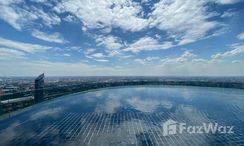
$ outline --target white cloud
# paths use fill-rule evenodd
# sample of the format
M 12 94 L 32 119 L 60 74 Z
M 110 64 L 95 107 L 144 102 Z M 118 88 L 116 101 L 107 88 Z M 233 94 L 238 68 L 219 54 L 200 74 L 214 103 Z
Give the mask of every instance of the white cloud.
M 158 28 L 159 29 L 166 32 L 169 38 L 173 38 L 174 41 L 161 42 L 145 36 L 124 49 L 126 51 L 139 52 L 143 50 L 152 50 L 165 49 L 194 42 L 198 40 L 202 39 L 212 35 L 208 33 L 216 28 L 219 29 L 212 32 L 218 31 L 223 27 L 222 23 L 209 19 L 219 14 L 209 9 L 209 3 L 226 4 L 231 4 L 237 2 L 237 0 L 188 0 L 184 1 L 180 0 L 161 0 L 154 4 L 150 3 L 152 9 L 147 12 L 144 11 L 141 3 L 130 0 L 122 0 L 118 1 L 114 0 L 108 1 L 101 1 L 91 0 L 87 1 L 83 0 L 67 0 L 69 1 L 64 1 L 54 8 L 60 13 L 70 12 L 74 16 L 80 20 L 85 25 L 81 27 L 85 32 L 88 29 L 98 29 L 103 33 L 109 33 L 114 28 L 120 28 L 127 31 L 140 31 L 144 29 Z M 124 44 L 118 38 L 111 36 L 105 37 L 101 36 L 97 39 L 98 45 L 103 45 L 110 49 L 119 48 L 123 47 Z M 144 43 L 146 46 L 139 45 Z M 156 38 L 160 38 L 158 34 Z
M 95 53 L 91 55 L 92 57 L 99 58 L 105 58 L 104 54 L 100 53 Z
M 184 51 L 184 52 L 181 56 L 174 58 L 165 58 L 161 60 L 162 64 L 173 64 L 184 63 L 192 60 L 197 56 L 194 54 L 190 51 Z
M 242 61 L 238 60 L 233 60 L 232 63 L 242 63 Z
M 223 53 L 218 53 L 214 55 L 210 56 L 214 59 L 219 59 L 223 58 L 236 56 L 239 55 L 244 54 L 244 45 L 236 45 L 232 46 L 233 49 L 229 51 L 227 51 Z
M 113 44 L 112 46 L 112 43 L 109 49 L 107 48 L 101 52 L 102 51 L 98 49 L 94 49 L 90 48 L 84 50 L 84 54 L 87 58 L 102 62 L 106 62 L 110 61 L 107 59 L 114 57 L 119 57 L 121 58 L 126 56 L 117 48 L 118 46 L 117 44 Z M 98 41 L 104 40 L 102 39 Z M 99 42 L 101 43 L 103 42 Z M 101 45 L 103 44 L 99 44 Z
M 120 50 L 105 50 L 105 51 L 108 55 L 106 56 L 111 57 L 116 57 L 114 56 L 119 57 L 123 57 L 124 55 L 123 56 Z
M 126 75 L 130 76 L 143 75 L 154 75 L 161 76 L 165 75 L 165 76 L 169 75 L 184 76 L 204 76 L 208 75 L 217 76 L 243 76 L 244 70 L 243 66 L 243 62 L 238 63 L 226 62 L 227 63 L 219 62 L 194 62 L 190 60 L 182 63 L 146 66 L 123 66 L 119 67 L 98 65 L 92 65 L 86 64 L 82 62 L 72 63 L 56 62 L 44 61 L 22 60 L 15 61 L 17 60 L 10 60 L 6 61 L 0 61 L 0 67 L 5 69 L 0 71 L 0 76 L 8 76 L 12 75 L 19 76 L 36 76 L 43 72 L 48 76 L 88 76 L 95 75 L 93 76 L 101 75 L 99 76 L 106 75 L 118 75 L 122 76 Z
M 68 16 L 63 18 L 64 21 L 72 22 L 76 19 L 80 20 L 84 26 L 82 26 L 83 30 L 87 30 L 89 28 L 97 28 L 101 30 L 101 32 L 108 33 L 114 28 L 120 28 L 124 30 L 133 32 L 151 28 L 157 28 L 164 31 L 180 45 L 182 45 L 193 42 L 207 35 L 208 31 L 217 27 L 220 23 L 208 20 L 215 14 L 207 11 L 208 8 L 207 3 L 211 2 L 215 2 L 219 4 L 230 4 L 238 2 L 240 0 L 210 0 L 206 1 L 202 0 L 188 0 L 184 1 L 178 0 L 170 0 L 166 1 L 162 0 L 155 4 L 149 12 L 145 12 L 140 2 L 135 2 L 131 0 L 103 0 L 99 1 L 95 0 L 72 0 L 62 1 L 59 3 L 53 2 L 53 3 L 42 0 L 34 1 L 49 7 L 47 11 L 35 5 L 27 6 L 24 0 L 5 0 L 0 2 L 0 10 L 1 8 L 0 18 L 8 23 L 15 28 L 19 30 L 32 25 L 52 27 L 54 25 L 60 24 L 61 18 L 55 13 L 64 13 L 71 12 Z M 124 44 L 117 40 L 119 38 L 112 39 L 112 37 L 107 37 L 99 43 L 106 46 L 109 48 L 120 48 Z M 46 35 L 39 35 L 39 38 L 48 41 L 61 42 L 60 38 L 55 35 L 51 38 L 45 37 L 40 37 Z M 162 48 L 172 47 L 169 41 L 165 43 L 160 43 Z
M 14 58 L 16 59 L 17 58 L 24 58 L 25 53 L 20 51 L 7 48 L 0 48 L 0 60 L 4 59 L 5 60 L 9 60 L 10 58 L 10 60 Z
M 152 10 L 147 17 L 147 15 L 143 10 L 141 3 L 134 2 L 131 0 L 122 0 L 118 1 L 114 0 L 109 1 L 103 0 L 105 1 L 88 0 L 90 1 L 82 0 L 68 0 L 61 3 L 55 8 L 59 13 L 69 12 L 82 21 L 86 28 L 98 28 L 107 30 L 111 31 L 112 28 L 121 28 L 125 30 L 134 31 L 139 31 L 143 29 L 148 28 L 148 26 L 155 27 L 168 32 L 171 36 L 175 36 L 178 39 L 185 39 L 194 41 L 206 35 L 207 32 L 217 26 L 217 22 L 207 20 L 215 14 L 207 11 L 207 3 L 212 2 L 216 2 L 220 4 L 228 4 L 236 2 L 238 0 L 221 0 L 217 1 L 211 0 L 207 1 L 201 0 L 189 0 L 185 1 L 177 0 L 170 0 L 166 1 L 162 0 L 154 5 Z M 180 33 L 185 33 L 181 36 Z
M 31 21 L 36 20 L 42 20 L 42 24 L 48 26 L 48 27 L 52 27 L 52 25 L 55 25 L 60 24 L 61 20 L 59 16 L 58 17 L 55 13 L 51 13 L 50 11 L 52 10 L 49 11 L 49 13 L 44 12 L 44 10 L 34 7 L 32 9 L 31 8 L 29 13 L 32 13 L 34 16 L 36 18 Z M 22 19 L 24 19 L 23 17 Z
M 152 21 L 150 22 L 151 27 L 156 27 L 162 30 L 167 32 L 171 38 L 173 38 L 180 44 L 185 44 L 193 42 L 207 35 L 208 31 L 216 27 L 218 24 L 217 22 L 208 20 L 208 19 L 212 17 L 212 13 L 208 12 L 207 11 L 206 5 L 207 1 L 201 0 L 184 0 L 186 1 L 178 0 L 172 0 L 164 1 L 166 0 L 161 0 L 161 1 L 155 4 L 153 10 L 151 14 Z
M 138 58 L 133 60 L 136 62 L 140 64 L 141 64 L 145 65 L 153 62 L 154 61 L 159 59 L 159 57 L 147 57 L 144 59 L 140 59 Z
M 158 60 L 160 58 L 158 57 L 148 57 L 144 60 L 149 61 Z
M 123 45 L 119 39 L 120 38 L 118 38 L 114 36 L 108 35 L 110 36 L 101 36 L 97 37 L 96 42 L 97 42 L 99 46 L 103 45 L 108 49 L 112 50 L 114 49 L 118 49 L 122 47 L 123 47 Z
M 244 40 L 244 32 L 243 32 L 238 35 L 237 36 L 238 39 L 240 40 Z
M 64 75 L 67 76 L 83 76 L 108 75 L 119 74 L 121 70 L 119 70 L 113 67 L 99 66 L 86 64 L 82 62 L 70 63 L 61 62 L 41 61 L 29 60 L 25 59 L 16 61 L 16 60 L 11 59 L 13 60 L 4 61 L 0 61 L 0 68 L 4 68 L 5 69 L 0 71 L 0 76 L 12 76 L 10 75 L 17 76 L 36 76 L 41 73 L 43 72 L 44 73 L 48 76 Z
M 86 54 L 87 55 L 92 53 L 96 51 L 96 49 L 90 48 L 84 50 L 84 54 Z
M 43 25 L 51 27 L 53 25 L 59 24 L 61 21 L 61 20 L 56 14 L 52 13 L 49 10 L 49 13 L 44 12 L 44 10 L 33 6 L 26 6 L 24 0 L 15 0 L 17 1 L 11 0 L 3 0 L 5 1 L 0 1 L 0 10 L 1 8 L 0 18 L 9 24 L 13 27 L 18 30 L 25 28 L 34 24 Z M 38 20 L 41 20 L 42 23 L 40 23 L 40 21 Z M 39 21 L 39 22 L 37 22 L 35 21 Z
M 240 2 L 242 0 L 213 0 L 217 3 L 224 4 L 234 4 Z
M 110 61 L 106 59 L 108 57 L 102 53 L 98 52 L 97 53 L 95 49 L 89 49 L 91 48 L 87 49 L 84 51 L 85 56 L 90 59 L 100 62 L 106 62 Z
M 140 64 L 146 65 L 144 64 L 146 64 L 145 60 L 141 59 L 134 59 L 134 61 Z
M 61 43 L 62 44 L 68 42 L 60 35 L 62 34 L 58 33 L 49 34 L 36 30 L 35 29 L 32 33 L 32 36 L 45 41 L 57 43 Z
M 143 51 L 154 50 L 167 49 L 173 46 L 174 45 L 170 42 L 165 42 L 161 43 L 155 39 L 150 37 L 144 37 L 142 38 L 141 38 L 128 46 L 128 47 L 123 50 L 125 51 L 138 52 Z
M 18 30 L 34 25 L 39 29 L 45 26 L 51 27 L 60 23 L 61 19 L 56 13 L 65 13 L 66 17 L 62 20 L 69 22 L 77 21 L 82 23 L 83 30 L 89 32 L 89 29 L 97 29 L 101 31 L 101 35 L 96 38 L 97 45 L 106 47 L 105 50 L 101 49 L 89 49 L 87 50 L 79 49 L 79 52 L 84 51 L 85 56 L 93 60 L 105 62 L 109 61 L 109 57 L 120 57 L 124 59 L 120 62 L 125 62 L 130 65 L 131 62 L 126 62 L 125 58 L 133 56 L 128 54 L 132 52 L 136 53 L 142 51 L 166 49 L 185 44 L 191 43 L 211 35 L 207 33 L 222 25 L 210 18 L 214 16 L 222 17 L 207 6 L 209 2 L 214 2 L 220 4 L 232 4 L 238 2 L 237 0 L 188 0 L 184 1 L 178 0 L 162 0 L 153 5 L 147 2 L 147 6 L 151 5 L 153 8 L 147 12 L 144 11 L 140 2 L 134 2 L 131 0 L 103 0 L 99 1 L 95 0 L 68 0 L 59 3 L 57 7 L 52 7 L 51 9 L 45 10 L 40 7 L 26 5 L 22 0 L 5 0 L 0 2 L 0 10 L 1 8 L 0 19 L 5 21 Z M 232 72 L 225 69 L 226 65 L 215 66 L 216 64 L 212 64 L 206 59 L 198 58 L 190 51 L 185 51 L 183 54 L 177 57 L 161 59 L 161 63 L 164 65 L 161 69 L 156 69 L 156 66 L 151 68 L 135 67 L 131 67 L 121 68 L 119 73 L 110 67 L 105 70 L 112 74 L 140 75 L 144 73 L 148 75 L 155 74 L 160 75 L 174 74 L 181 73 L 185 71 L 189 73 L 197 73 L 196 69 L 201 67 L 207 69 L 206 74 L 221 74 L 218 70 L 224 70 L 228 73 L 233 73 L 236 69 L 237 74 L 243 72 L 236 67 L 242 63 L 235 63 L 235 67 Z M 1 56 L 8 56 L 23 57 L 25 52 L 33 53 L 50 49 L 51 47 L 36 44 L 19 42 L 6 39 L 0 37 L 0 47 L 5 48 L 1 50 Z M 156 34 L 163 34 L 162 36 L 153 34 L 155 37 L 145 36 L 133 41 L 131 44 L 127 44 L 118 37 L 106 33 L 112 32 L 113 28 L 121 28 L 126 35 L 133 35 L 131 39 L 139 37 L 141 33 L 130 33 L 147 29 L 143 34 L 147 34 L 153 28 L 161 29 Z M 31 33 L 35 37 L 49 42 L 62 43 L 66 42 L 59 33 L 49 34 L 35 30 Z M 65 66 L 65 69 L 74 69 L 73 73 L 78 73 L 85 70 L 75 70 L 75 67 L 83 67 L 88 70 L 94 70 L 80 63 L 78 63 L 71 67 L 71 64 L 59 63 L 52 63 L 48 62 L 47 64 L 56 65 L 60 67 Z M 243 53 L 243 49 L 234 48 L 233 50 L 213 55 L 212 58 L 221 58 L 233 56 Z M 148 58 L 142 59 L 129 59 L 147 66 L 146 65 L 153 62 L 154 58 Z M 243 32 L 237 36 L 240 40 L 244 39 Z M 232 15 L 227 11 L 221 16 L 224 17 Z M 35 2 L 43 3 L 47 0 L 39 0 Z M 100 72 L 105 72 L 103 68 L 99 68 Z M 52 73 L 59 73 L 51 69 Z M 196 67 L 192 63 L 199 64 Z M 212 32 L 216 34 L 217 30 Z M 71 54 L 62 54 L 68 56 Z M 61 72 L 62 68 L 57 70 Z M 198 66 L 205 63 L 206 65 Z M 42 65 L 46 65 L 43 61 Z M 202 72 L 198 71 L 199 75 Z M 166 39 L 171 41 L 163 40 Z M 213 72 L 210 71 L 212 68 Z M 186 68 L 181 68 L 183 66 Z
M 109 29 L 118 27 L 123 29 L 125 30 L 134 31 L 138 31 L 143 29 L 148 26 L 148 21 L 140 16 L 141 10 L 142 12 L 142 7 L 137 3 L 130 0 L 119 0 L 121 1 L 114 0 L 106 1 L 88 0 L 90 1 L 84 0 L 69 0 L 67 1 L 63 1 L 63 3 L 59 4 L 57 9 L 60 9 L 61 12 L 69 12 L 76 16 L 76 17 L 80 19 L 87 28 L 96 28 Z
M 237 12 L 229 11 L 225 11 L 221 16 L 221 18 L 233 17 L 234 16 L 238 13 Z
M 126 51 L 139 52 L 143 50 L 152 50 L 165 49 L 194 42 L 208 35 L 208 32 L 221 24 L 218 22 L 209 20 L 212 16 L 216 15 L 215 12 L 209 12 L 207 4 L 210 2 L 215 2 L 219 4 L 229 4 L 237 2 L 237 0 L 211 0 L 207 1 L 201 0 L 188 0 L 184 1 L 178 0 L 170 0 L 166 1 L 162 0 L 154 4 L 151 3 L 152 8 L 149 12 L 145 12 L 140 2 L 135 2 L 131 0 L 110 0 L 112 1 L 103 0 L 99 1 L 95 0 L 74 0 L 62 1 L 55 6 L 53 4 L 46 2 L 48 7 L 52 7 L 48 12 L 41 8 L 33 5 L 23 7 L 21 6 L 26 4 L 21 0 L 14 1 L 12 0 L 8 0 L 0 2 L 0 9 L 3 11 L 0 14 L 0 19 L 2 19 L 18 30 L 33 25 L 52 27 L 54 25 L 60 24 L 61 18 L 55 13 L 70 13 L 68 16 L 63 18 L 64 21 L 72 22 L 76 19 L 79 19 L 83 23 L 82 29 L 86 31 L 88 29 L 98 28 L 102 33 L 109 33 L 114 28 L 120 28 L 127 31 L 140 31 L 144 29 L 157 28 L 166 32 L 169 37 L 174 39 L 174 41 L 168 41 L 162 42 L 146 36 L 127 46 L 124 50 Z M 115 49 L 124 48 L 125 44 L 117 37 L 109 35 L 110 36 L 99 36 L 96 41 L 97 41 L 98 45 L 102 45 L 109 49 Z M 35 37 L 46 41 L 60 43 L 64 43 L 64 40 L 59 33 L 52 34 L 48 34 L 35 30 L 31 33 Z M 37 2 L 44 4 L 45 0 L 38 0 Z M 161 36 L 156 35 L 157 39 L 161 39 Z
M 66 53 L 64 54 L 63 55 L 63 56 L 68 57 L 72 56 L 71 55 Z
M 104 36 L 101 35 L 96 37 L 96 42 L 98 46 L 102 46 L 106 47 L 104 49 L 105 54 L 106 52 L 106 57 L 118 57 L 120 58 L 125 56 L 124 53 L 123 51 L 122 53 L 122 48 L 124 48 L 126 44 L 127 43 L 123 43 L 119 38 L 112 35 Z
M 0 46 L 4 46 L 8 48 L 12 48 L 14 49 L 23 51 L 29 53 L 33 53 L 37 52 L 44 51 L 51 48 L 52 47 L 43 46 L 36 44 L 26 43 L 15 41 L 10 40 L 6 39 L 0 37 Z
M 14 8 L 10 7 L 10 4 L 16 4 L 21 2 L 22 1 L 18 1 L 14 2 L 13 0 L 3 0 L 5 1 L 0 1 L 0 10 L 1 8 L 0 19 L 1 19 L 5 21 L 15 28 L 16 29 L 20 30 L 21 28 L 20 23 L 19 25 L 18 21 L 20 18 L 21 17 L 20 14 L 18 14 Z
M 69 15 L 64 18 L 63 19 L 64 21 L 71 22 L 76 22 L 77 20 L 73 15 Z
M 46 0 L 31 0 L 32 2 L 41 3 L 46 3 L 48 1 Z

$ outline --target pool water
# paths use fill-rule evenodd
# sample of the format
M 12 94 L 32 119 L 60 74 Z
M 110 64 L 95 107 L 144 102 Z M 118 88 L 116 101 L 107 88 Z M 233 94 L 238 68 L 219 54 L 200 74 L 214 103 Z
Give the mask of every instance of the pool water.
M 129 86 L 125 87 L 108 88 L 73 94 L 64 96 L 35 105 L 16 114 L 12 114 L 7 118 L 0 120 L 0 145 L 21 145 L 25 146 L 30 145 L 90 145 L 96 146 L 119 145 L 141 146 L 174 145 L 195 145 L 207 146 L 210 145 L 244 145 L 244 90 L 200 87 L 160 86 Z M 213 129 L 208 129 L 211 125 Z

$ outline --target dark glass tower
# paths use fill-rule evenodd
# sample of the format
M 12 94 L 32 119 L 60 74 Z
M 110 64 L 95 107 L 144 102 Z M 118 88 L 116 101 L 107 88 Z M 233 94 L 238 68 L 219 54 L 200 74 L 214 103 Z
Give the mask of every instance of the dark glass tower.
M 34 98 L 36 103 L 40 102 L 44 100 L 44 73 L 40 75 L 35 79 L 35 87 Z

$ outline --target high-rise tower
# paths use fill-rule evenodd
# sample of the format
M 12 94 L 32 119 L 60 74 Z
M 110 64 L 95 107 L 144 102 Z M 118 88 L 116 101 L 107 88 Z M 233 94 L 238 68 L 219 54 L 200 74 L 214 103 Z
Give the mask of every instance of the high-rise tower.
M 35 79 L 35 87 L 34 98 L 36 103 L 40 102 L 44 100 L 44 73 L 40 75 Z

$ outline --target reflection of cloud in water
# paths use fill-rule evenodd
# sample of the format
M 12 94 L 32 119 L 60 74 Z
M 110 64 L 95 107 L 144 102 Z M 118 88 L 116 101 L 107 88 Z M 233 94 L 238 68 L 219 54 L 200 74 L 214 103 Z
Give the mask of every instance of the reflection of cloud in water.
M 131 99 L 127 99 L 127 101 L 134 109 L 144 112 L 152 112 L 156 110 L 160 104 L 159 104 L 157 100 L 150 99 L 152 100 L 146 99 L 141 99 L 138 97 L 132 97 Z
M 31 115 L 30 116 L 26 121 L 19 122 L 15 122 L 13 123 L 5 129 L 1 131 L 0 132 L 1 142 L 0 140 L 0 145 L 10 145 L 12 141 L 18 139 L 31 138 L 37 134 L 35 130 L 34 132 L 33 126 L 35 126 L 35 125 L 28 125 L 32 122 L 38 122 L 39 118 L 41 120 L 46 119 L 49 117 L 50 117 L 54 119 L 60 118 L 58 117 L 63 114 L 64 109 L 59 107 L 55 108 L 52 108 L 44 110 L 39 111 Z M 41 125 L 37 125 L 36 126 L 40 126 Z M 42 123 L 37 123 L 40 124 Z
M 190 93 L 188 88 L 182 88 L 180 93 L 182 98 L 184 98 L 186 100 L 191 100 L 195 97 L 192 95 L 192 90 Z
M 96 91 L 95 94 L 91 93 L 92 94 L 96 97 L 100 97 L 104 95 L 104 91 Z
M 139 85 L 138 87 L 134 89 L 134 91 L 139 92 L 144 92 L 146 88 L 147 90 L 147 88 L 142 86 L 140 87 Z
M 160 102 L 162 107 L 167 109 L 171 109 L 173 106 L 172 102 L 165 100 L 161 100 Z
M 190 124 L 192 123 L 198 125 L 202 125 L 202 123 L 207 123 L 211 122 L 204 113 L 201 112 L 192 106 L 180 106 L 178 111 L 177 111 L 176 115 L 181 113 L 184 117 L 184 119 L 188 119 L 187 120 L 192 122 L 190 123 L 185 122 L 187 123 L 185 124 Z M 199 142 L 198 145 L 204 145 L 204 143 L 208 142 L 209 139 L 206 134 L 201 134 L 201 139 L 203 139 L 203 141 L 197 141 Z M 188 139 L 191 138 L 191 134 L 185 134 L 184 137 L 185 135 Z
M 121 105 L 122 107 L 121 99 L 115 96 L 110 96 L 103 102 L 105 103 L 98 104 L 95 109 L 95 112 L 103 112 L 110 113 L 114 113 L 116 112 L 116 108 L 117 110 Z
M 174 112 L 175 116 L 182 116 L 180 117 L 184 116 L 184 118 L 190 121 L 198 123 L 207 122 L 209 122 L 209 120 L 206 115 L 198 110 L 192 106 L 188 105 L 183 105 L 179 106 L 175 113 Z
M 183 87 L 151 88 L 143 87 L 135 88 L 131 87 L 129 88 L 113 89 L 109 90 L 89 92 L 82 94 L 75 94 L 62 98 L 61 97 L 36 107 L 20 116 L 13 117 L 10 124 L 9 120 L 3 122 L 4 126 L 0 126 L 7 129 L 1 131 L 0 136 L 1 140 L 0 145 L 17 145 L 17 141 L 21 141 L 27 145 L 31 143 L 35 144 L 41 142 L 52 145 L 69 144 L 70 141 L 82 141 L 81 145 L 87 145 L 90 139 L 90 145 L 137 145 L 143 145 L 143 141 L 152 140 L 154 145 L 162 144 L 160 137 L 169 145 L 173 145 L 182 141 L 187 146 L 186 142 L 193 145 L 203 145 L 211 141 L 203 135 L 200 137 L 190 134 L 174 135 L 166 137 L 162 136 L 162 125 L 166 120 L 171 119 L 188 124 L 198 125 L 203 122 L 209 122 L 215 114 L 225 116 L 226 112 L 217 112 L 216 105 L 219 106 L 219 102 L 211 102 L 218 101 L 234 105 L 226 111 L 232 110 L 236 113 L 236 117 L 232 116 L 225 120 L 236 126 L 232 118 L 241 117 L 239 113 L 243 112 L 244 103 L 242 99 L 243 92 L 237 92 L 234 89 L 232 93 L 226 90 L 220 93 L 216 88 L 210 92 L 208 88 Z M 211 103 L 214 108 L 210 111 L 200 108 L 204 102 L 206 104 Z M 22 121 L 27 120 L 28 122 L 24 124 L 17 123 L 16 121 Z M 237 140 L 240 137 L 230 136 L 231 139 Z M 237 131 L 237 134 L 241 134 L 242 131 Z M 222 119 L 214 119 L 219 122 Z M 82 133 L 82 135 L 77 134 Z
M 36 134 L 33 130 L 28 129 L 24 129 L 20 130 L 21 128 L 22 127 L 18 127 L 23 123 L 17 122 L 16 122 L 12 124 L 7 128 L 1 131 L 0 134 L 1 139 L 0 141 L 0 145 L 4 146 L 5 145 L 10 145 L 10 144 L 12 141 L 17 139 L 17 138 L 21 139 L 19 138 L 27 137 L 31 137 Z
M 168 117 L 165 117 L 165 120 L 162 120 L 160 123 L 161 127 L 167 120 L 171 120 L 176 121 L 179 127 L 179 123 L 185 123 L 187 127 L 188 126 L 199 126 L 203 124 L 201 123 L 209 123 L 210 121 L 205 114 L 199 111 L 198 110 L 191 106 L 182 106 L 178 107 L 175 113 L 169 113 L 172 114 Z M 183 142 L 190 139 L 194 141 L 195 142 L 194 145 L 204 145 L 208 144 L 209 139 L 209 135 L 205 134 L 200 134 L 202 135 L 196 134 L 190 134 L 185 131 L 182 133 L 177 133 L 171 137 L 175 137 L 174 136 L 183 138 L 184 140 Z M 197 140 L 200 139 L 202 140 Z
M 122 141 L 124 145 L 132 145 L 137 143 L 137 140 L 136 135 L 137 135 L 143 132 L 144 132 L 148 131 L 145 129 L 146 127 L 143 129 L 138 128 L 134 131 L 131 129 L 136 128 L 135 125 L 139 125 L 140 123 L 138 122 L 141 122 L 142 124 L 143 121 L 136 120 L 138 121 L 132 120 L 134 121 L 124 121 L 122 124 L 118 125 L 117 125 L 116 129 L 115 129 L 113 134 L 109 133 L 108 134 L 104 134 L 104 133 L 100 135 L 93 141 L 92 141 L 91 145 L 108 145 L 115 144 L 119 145 L 123 144 L 121 143 Z
M 154 98 L 150 98 L 148 95 L 145 99 L 144 94 L 133 97 L 131 97 L 132 92 L 122 92 L 116 93 L 121 90 L 119 90 L 114 92 L 99 91 L 87 93 L 85 94 L 81 97 L 77 97 L 76 100 L 70 101 L 69 102 L 74 105 L 80 104 L 81 103 L 94 104 L 96 105 L 94 111 L 98 112 L 113 113 L 117 112 L 119 108 L 123 106 L 123 104 L 129 105 L 133 108 L 140 111 L 145 112 L 153 112 L 157 109 L 160 108 L 171 109 L 173 105 L 170 101 L 165 99 L 159 98 L 160 99 Z M 144 87 L 139 87 L 141 88 L 136 88 L 133 90 L 138 90 L 138 92 L 143 92 L 146 88 Z
M 17 126 L 21 123 L 17 122 L 19 123 L 14 123 L 12 124 L 6 129 L 2 131 L 1 131 L 0 135 L 1 139 L 0 141 L 0 145 L 6 145 L 13 139 L 17 136 L 17 134 L 15 130 L 16 126 Z
M 33 120 L 44 118 L 48 116 L 50 117 L 57 118 L 62 114 L 63 114 L 64 109 L 60 107 L 56 107 L 58 108 L 52 108 L 44 110 L 39 111 L 32 115 L 31 115 L 30 119 Z
M 126 100 L 128 104 L 132 106 L 134 109 L 144 112 L 153 112 L 157 110 L 157 109 L 161 107 L 169 109 L 172 108 L 172 103 L 170 101 L 164 100 L 148 99 L 142 99 L 138 97 L 133 97 L 131 98 Z
M 98 101 L 98 99 L 103 99 L 105 95 L 105 91 L 93 91 L 95 92 L 91 92 L 85 93 L 81 99 L 87 101 L 85 102 L 93 103 Z

